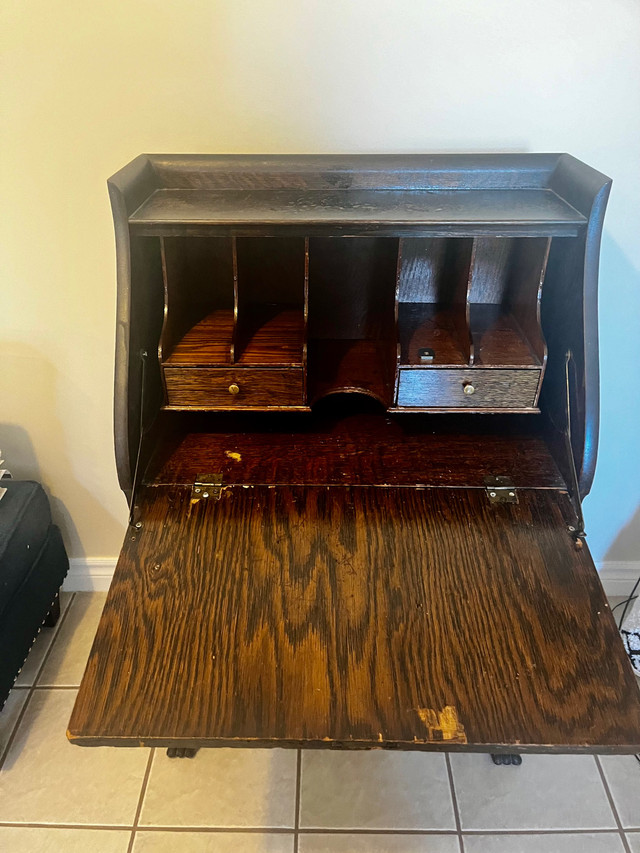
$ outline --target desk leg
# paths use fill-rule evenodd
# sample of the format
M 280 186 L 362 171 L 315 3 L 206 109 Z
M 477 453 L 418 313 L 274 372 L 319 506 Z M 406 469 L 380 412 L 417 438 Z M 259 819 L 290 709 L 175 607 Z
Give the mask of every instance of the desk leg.
M 184 748 L 174 747 L 172 748 L 168 748 L 166 753 L 169 758 L 194 758 L 199 749 L 194 748 Z
M 517 754 L 491 754 L 491 757 L 495 765 L 504 766 L 520 766 L 522 763 L 522 757 Z

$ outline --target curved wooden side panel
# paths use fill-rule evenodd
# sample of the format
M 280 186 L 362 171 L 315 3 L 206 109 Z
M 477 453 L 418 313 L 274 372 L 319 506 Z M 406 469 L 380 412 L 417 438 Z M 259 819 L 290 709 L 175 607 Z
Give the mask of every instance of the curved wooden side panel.
M 542 303 L 542 315 L 549 353 L 546 376 L 542 391 L 542 403 L 555 425 L 561 430 L 566 422 L 565 412 L 561 409 L 565 396 L 565 358 L 568 350 L 572 351 L 576 378 L 572 402 L 572 441 L 581 499 L 587 495 L 592 485 L 597 457 L 599 424 L 598 283 L 599 252 L 605 211 L 612 183 L 611 179 L 568 154 L 564 154 L 560 158 L 548 186 L 589 219 L 583 237 L 571 239 L 553 239 L 551 248 Z
M 144 324 L 132 323 L 133 306 L 146 295 L 132 293 L 132 265 L 144 267 L 142 255 L 152 254 L 150 241 L 138 242 L 132 252 L 128 217 L 160 184 L 147 156 L 142 154 L 107 180 L 115 231 L 117 275 L 117 302 L 114 403 L 114 434 L 117 471 L 120 485 L 126 495 L 130 498 L 141 425 L 139 401 L 142 375 L 142 363 L 140 357 L 131 357 L 140 351 L 147 342 L 144 338 Z

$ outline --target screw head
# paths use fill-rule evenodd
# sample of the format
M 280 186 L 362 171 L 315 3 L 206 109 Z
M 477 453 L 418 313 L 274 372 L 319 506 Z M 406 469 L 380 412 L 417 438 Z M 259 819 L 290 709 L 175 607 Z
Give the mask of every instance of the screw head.
M 142 527 L 142 524 L 139 520 L 135 525 L 136 528 L 139 529 Z
M 494 498 L 496 497 L 496 493 L 497 492 L 493 491 L 489 493 L 490 495 L 490 497 Z
M 209 497 L 209 493 L 207 492 L 203 492 L 203 498 L 207 498 Z

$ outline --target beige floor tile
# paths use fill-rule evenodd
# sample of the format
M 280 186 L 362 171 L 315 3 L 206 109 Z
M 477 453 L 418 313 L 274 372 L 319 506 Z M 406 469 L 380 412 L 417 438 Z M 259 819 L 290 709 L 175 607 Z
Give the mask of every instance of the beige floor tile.
M 627 833 L 626 837 L 631 851 L 634 853 L 640 853 L 640 832 L 630 832 L 632 833 Z
M 3 755 L 20 713 L 29 695 L 29 691 L 24 689 L 13 689 L 10 693 L 3 708 L 0 712 L 0 759 Z
M 60 592 L 61 615 L 57 625 L 51 628 L 46 627 L 42 627 L 15 683 L 15 686 L 32 686 L 46 655 L 57 633 L 62 620 L 62 617 L 66 611 L 74 594 L 67 592 Z
M 578 833 L 557 834 L 517 835 L 505 834 L 498 836 L 483 835 L 471 836 L 464 836 L 465 853 L 625 853 L 624 846 L 619 835 L 611 833 L 600 833 L 596 834 Z
M 615 828 L 616 824 L 594 759 L 590 756 L 562 755 L 525 755 L 521 767 L 494 766 L 489 755 L 451 755 L 452 768 L 462 828 L 482 830 L 526 829 L 600 829 Z
M 293 835 L 237 832 L 205 832 L 137 831 L 132 853 L 293 853 Z
M 602 766 L 622 824 L 626 828 L 640 828 L 640 762 L 632 755 L 625 756 L 601 756 L 599 760 Z
M 79 686 L 88 658 L 107 593 L 93 592 L 76 593 L 68 614 L 55 639 L 54 645 L 38 680 L 38 686 Z
M 232 827 L 293 827 L 295 818 L 296 750 L 230 748 L 226 749 L 203 749 L 192 759 L 169 759 L 162 750 L 156 751 L 140 820 L 141 825 L 153 826 Z
M 333 752 L 308 750 L 303 752 L 302 769 L 300 826 L 314 828 L 379 829 L 455 829 L 455 824 L 447 770 L 444 755 L 413 752 L 361 751 Z
M 461 853 L 457 836 L 436 835 L 366 834 L 346 834 L 320 834 L 300 835 L 298 853 Z
M 66 829 L 46 827 L 0 827 L 0 850 L 15 853 L 126 853 L 131 833 L 127 830 Z
M 75 697 L 75 690 L 44 690 L 36 689 L 19 726 L 0 773 L 0 822 L 117 825 L 130 825 L 133 820 L 148 758 L 148 749 L 83 748 L 71 745 L 66 738 L 66 729 Z

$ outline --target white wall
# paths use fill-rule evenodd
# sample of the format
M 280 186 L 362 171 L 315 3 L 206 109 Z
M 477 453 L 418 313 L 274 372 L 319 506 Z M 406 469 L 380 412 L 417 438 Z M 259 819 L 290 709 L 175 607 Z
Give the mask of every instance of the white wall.
M 585 505 L 590 544 L 597 559 L 640 560 L 640 466 L 636 436 L 640 419 L 637 371 L 640 327 L 640 7 L 636 0 L 440 0 L 299 0 L 289 3 L 273 0 L 112 0 L 108 3 L 3 0 L 1 27 L 3 46 L 2 91 L 1 196 L 0 445 L 15 474 L 40 477 L 50 491 L 72 555 L 105 558 L 118 552 L 126 518 L 125 504 L 116 484 L 111 431 L 115 282 L 113 241 L 105 178 L 140 152 L 321 152 L 568 151 L 615 178 L 602 247 L 601 292 L 602 426 L 600 459 L 594 490 Z

